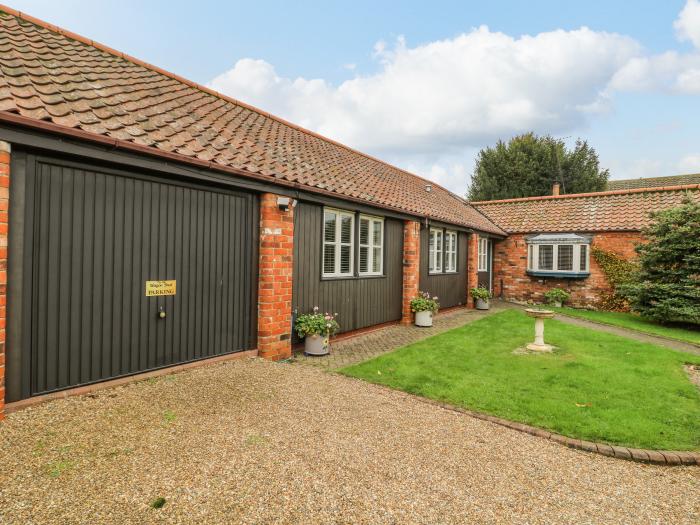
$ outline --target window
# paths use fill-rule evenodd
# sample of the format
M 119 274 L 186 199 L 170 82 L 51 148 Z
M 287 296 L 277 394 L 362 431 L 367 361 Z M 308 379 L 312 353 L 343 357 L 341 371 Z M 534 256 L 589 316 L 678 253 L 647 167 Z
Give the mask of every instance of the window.
M 574 246 L 570 244 L 566 244 L 557 246 L 557 270 L 562 271 L 573 271 L 573 250 Z
M 352 213 L 337 210 L 327 209 L 324 212 L 323 253 L 323 277 L 330 277 L 353 276 L 353 235 L 354 217 Z
M 480 272 L 488 271 L 488 238 L 484 238 L 480 237 L 478 244 L 478 266 L 477 270 Z
M 445 231 L 445 272 L 457 272 L 457 233 L 452 231 Z
M 430 229 L 429 242 L 429 273 L 438 273 L 443 271 L 442 255 L 443 247 L 443 232 L 441 229 Z
M 553 245 L 539 245 L 538 269 L 543 270 L 553 270 Z
M 383 271 L 383 219 L 379 218 L 364 216 L 360 216 L 359 223 L 359 274 L 364 275 L 381 275 Z
M 589 269 L 589 251 L 590 238 L 574 234 L 541 234 L 527 239 L 528 247 L 527 268 L 530 273 L 546 272 L 547 275 L 558 274 L 571 277 L 580 277 L 588 275 Z
M 588 272 L 588 245 L 580 245 L 579 272 Z

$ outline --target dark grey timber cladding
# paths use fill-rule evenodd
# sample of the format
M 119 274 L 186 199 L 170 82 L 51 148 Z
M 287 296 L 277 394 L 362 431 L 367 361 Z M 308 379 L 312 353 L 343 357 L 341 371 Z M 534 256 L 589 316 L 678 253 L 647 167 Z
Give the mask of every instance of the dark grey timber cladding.
M 422 227 L 421 231 L 420 246 L 420 274 L 419 287 L 421 291 L 426 291 L 439 298 L 440 305 L 444 308 L 466 304 L 467 298 L 467 256 L 468 234 L 464 232 L 458 232 L 457 249 L 457 273 L 429 274 L 429 228 Z
M 109 169 L 28 155 L 26 165 L 26 185 L 23 298 L 25 305 L 22 327 L 21 388 L 7 388 L 20 398 L 255 347 L 257 250 L 257 196 L 213 187 L 172 184 L 163 180 Z M 177 280 L 177 291 L 175 296 L 145 297 L 146 280 Z M 166 318 L 158 318 L 162 308 Z
M 294 311 L 302 313 L 311 311 L 314 306 L 318 306 L 322 311 L 337 312 L 341 333 L 386 322 L 400 320 L 402 315 L 403 245 L 403 221 L 385 218 L 384 229 L 384 277 L 350 278 L 325 280 L 321 279 L 322 234 L 323 206 L 299 201 L 295 209 L 293 307 Z M 355 249 L 357 249 L 357 239 L 355 239 Z

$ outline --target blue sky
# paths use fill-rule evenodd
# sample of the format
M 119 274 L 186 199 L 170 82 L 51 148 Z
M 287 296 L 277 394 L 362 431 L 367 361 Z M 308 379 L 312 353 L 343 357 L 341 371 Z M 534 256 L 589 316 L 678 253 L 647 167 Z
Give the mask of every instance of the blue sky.
M 478 149 L 528 129 L 573 140 L 580 136 L 591 143 L 614 178 L 669 175 L 700 170 L 700 2 L 692 1 L 486 2 L 284 2 L 138 1 L 16 0 L 9 5 L 241 99 L 430 178 L 461 194 L 465 191 Z

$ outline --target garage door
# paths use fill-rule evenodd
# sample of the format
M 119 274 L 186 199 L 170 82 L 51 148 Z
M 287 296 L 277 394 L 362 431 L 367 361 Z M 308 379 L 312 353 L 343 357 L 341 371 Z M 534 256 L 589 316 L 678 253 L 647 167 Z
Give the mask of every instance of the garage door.
M 28 156 L 26 182 L 25 243 L 24 329 L 22 357 L 21 398 L 199 359 L 240 351 L 255 347 L 255 290 L 257 231 L 257 202 L 254 195 L 204 187 L 177 185 L 159 179 Z

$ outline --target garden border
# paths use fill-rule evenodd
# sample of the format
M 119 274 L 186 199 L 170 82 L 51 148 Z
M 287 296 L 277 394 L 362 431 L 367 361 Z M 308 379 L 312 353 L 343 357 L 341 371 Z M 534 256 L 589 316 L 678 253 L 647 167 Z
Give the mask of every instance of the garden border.
M 467 415 L 478 419 L 487 421 L 521 432 L 546 439 L 566 446 L 570 448 L 636 462 L 667 466 L 685 466 L 700 465 L 700 452 L 654 450 L 625 447 L 572 438 L 529 425 L 515 422 L 495 416 L 473 411 L 443 402 L 408 393 L 406 393 L 422 402 Z M 387 389 L 397 391 L 384 385 L 377 385 Z

